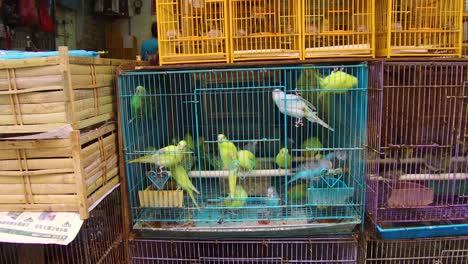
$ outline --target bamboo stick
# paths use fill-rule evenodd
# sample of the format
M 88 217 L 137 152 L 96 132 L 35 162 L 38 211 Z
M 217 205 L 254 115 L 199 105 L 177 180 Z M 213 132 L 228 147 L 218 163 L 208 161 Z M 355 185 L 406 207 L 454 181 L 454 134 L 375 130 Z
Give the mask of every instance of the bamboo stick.
M 42 175 L 55 174 L 68 173 L 72 173 L 74 172 L 72 168 L 68 168 L 64 169 L 47 169 L 43 170 L 25 171 L 0 171 L 0 175 L 3 176 L 13 177 L 20 176 L 20 177 L 27 176 L 35 176 Z
M 26 203 L 26 200 L 24 194 L 22 195 L 13 195 L 9 194 L 11 195 L 0 195 L 0 204 L 8 204 L 12 204 L 10 208 L 11 208 L 14 210 L 18 210 L 18 209 L 14 207 L 17 206 L 13 204 L 22 204 Z M 1 209 L 1 205 L 0 206 Z
M 77 90 L 74 90 L 74 91 L 75 100 L 81 100 L 85 99 L 94 98 L 94 94 L 93 90 L 89 89 L 81 89 Z M 113 91 L 112 87 L 111 87 L 105 86 L 107 87 L 102 87 L 97 89 L 98 95 L 98 97 L 109 96 L 113 96 Z
M 83 219 L 87 219 L 89 216 L 88 210 L 88 206 L 85 194 L 86 194 L 86 188 L 85 184 L 83 168 L 81 162 L 82 158 L 81 154 L 80 135 L 79 131 L 73 131 L 70 136 L 72 143 L 73 166 L 75 172 L 76 184 L 78 200 L 78 204 L 77 205 L 79 209 L 80 217 Z
M 76 129 L 82 129 L 91 126 L 91 125 L 100 123 L 114 118 L 115 113 L 114 112 L 110 112 L 112 113 L 109 113 L 101 115 L 78 122 Z
M 69 158 L 55 158 L 53 159 L 30 159 L 26 161 L 27 167 L 31 170 L 36 170 L 57 169 L 64 169 L 73 168 L 73 160 Z M 0 160 L 0 168 L 6 171 L 11 170 L 9 171 L 15 170 L 17 171 L 21 169 L 19 165 L 17 160 Z
M 47 87 L 57 87 L 59 88 L 63 87 L 62 75 L 56 75 L 61 72 L 55 72 L 54 75 L 41 76 L 25 77 L 18 78 L 18 76 L 10 81 L 15 82 L 18 90 L 36 89 L 37 92 L 40 88 Z M 8 83 L 9 83 L 8 79 L 0 79 L 0 91 L 8 91 Z
M 32 177 L 31 178 L 31 183 L 36 184 L 44 184 L 48 183 L 51 184 L 56 184 L 60 183 L 65 184 L 75 184 L 75 177 L 73 173 L 70 173 L 66 174 L 57 174 L 39 175 Z
M 35 200 L 38 205 L 43 205 L 48 204 L 49 207 L 56 207 L 60 208 L 61 205 L 67 205 L 65 206 L 71 209 L 62 210 L 58 210 L 56 211 L 75 211 L 75 212 L 79 211 L 77 205 L 77 195 L 73 194 L 74 195 L 54 195 L 50 194 L 52 195 L 35 195 Z
M 95 103 L 95 102 L 94 98 L 88 98 L 90 99 L 79 100 L 75 102 L 75 109 L 73 109 L 77 112 L 82 111 L 89 108 L 94 107 Z M 114 100 L 114 97 L 112 96 L 106 96 L 102 97 L 99 97 L 98 100 L 98 105 L 103 106 L 101 105 L 113 104 Z M 0 108 L 1 110 L 1 105 Z
M 93 204 L 98 200 L 107 192 L 112 188 L 119 183 L 119 177 L 114 177 L 112 180 L 108 181 L 105 185 L 100 188 L 90 196 L 88 198 L 88 204 L 92 205 Z
M 83 160 L 83 165 L 86 165 L 84 170 L 85 175 L 89 175 L 90 172 L 97 168 L 100 168 L 105 166 L 104 162 L 106 162 L 106 160 L 102 160 L 101 157 L 97 157 L 94 159 L 90 159 L 86 160 L 86 164 Z M 112 159 L 117 159 L 116 152 L 115 153 L 115 157 L 112 157 Z
M 83 111 L 77 112 L 76 111 L 77 119 L 80 120 L 81 120 L 93 117 L 99 115 L 106 114 L 113 112 L 114 112 L 114 105 L 112 104 L 107 104 L 105 105 L 100 105 L 97 110 L 93 107 L 94 108 L 89 108 Z
M 67 121 L 65 114 L 65 113 L 61 112 L 61 113 L 36 114 L 23 114 L 21 115 L 24 125 L 34 124 L 38 124 L 61 123 L 66 123 Z M 0 115 L 0 125 L 15 125 L 16 121 L 12 115 L 8 116 L 9 115 Z
M 105 151 L 110 152 L 114 152 L 111 150 L 115 149 L 115 146 L 116 138 L 115 134 L 111 134 L 103 139 L 103 144 L 105 148 Z M 92 155 L 97 153 L 98 156 L 99 154 L 98 149 L 99 151 L 99 146 L 98 142 L 92 143 L 94 144 L 89 145 L 82 150 L 82 154 L 88 158 L 84 160 L 90 159 L 88 157 Z
M 86 144 L 87 143 L 99 137 L 100 136 L 108 133 L 115 130 L 116 129 L 116 125 L 114 124 L 109 124 L 96 130 L 94 130 L 85 134 L 81 135 L 80 140 L 80 145 Z
M 53 197 L 53 202 L 57 201 L 58 203 L 49 204 L 46 202 L 48 199 L 52 199 L 52 197 L 46 197 L 42 196 L 37 198 L 44 202 L 41 204 L 0 204 L 0 211 L 35 211 L 39 212 L 44 211 L 62 211 L 64 212 L 77 211 L 76 205 L 71 203 L 67 203 L 68 199 L 64 196 L 60 197 Z
M 77 192 L 75 183 L 69 184 L 60 183 L 60 184 L 31 184 L 32 192 L 35 195 L 47 195 L 52 194 L 50 195 L 63 194 L 74 194 Z
M 24 133 L 38 133 L 47 132 L 64 126 L 68 124 L 66 123 L 52 123 L 52 124 L 30 125 L 25 126 L 19 125 L 4 126 L 0 126 L 0 134 L 8 134 L 15 133 L 13 134 Z
M 26 156 L 28 158 L 47 158 L 66 157 L 70 157 L 71 155 L 71 150 L 70 146 L 65 148 L 41 148 L 29 149 L 25 150 Z M 16 151 L 14 150 L 5 150 L 0 153 L 0 159 L 15 159 L 16 157 Z
M 75 106 L 74 107 L 75 96 L 72 90 L 71 78 L 70 73 L 70 68 L 68 52 L 68 47 L 59 47 L 59 57 L 60 65 L 62 66 L 61 70 L 62 74 L 64 98 L 65 110 L 66 118 L 67 122 L 71 124 L 75 127 L 77 121 L 76 116 L 74 112 Z
M 20 103 L 23 104 L 35 104 L 52 103 L 59 102 L 63 104 L 64 98 L 64 96 L 63 91 L 50 91 L 48 92 L 43 92 L 23 93 L 18 95 Z M 0 105 L 9 105 L 9 102 L 8 95 L 0 95 Z
M 19 140 L 11 141 L 13 140 L 5 141 L 1 141 L 0 139 L 0 150 L 20 149 L 35 149 L 58 148 L 64 148 L 66 147 L 71 148 L 72 144 L 71 145 L 70 139 L 53 139 L 51 140 Z M 0 154 L 1 156 L 1 151 Z
M 26 114 L 43 113 L 41 114 L 54 113 L 60 113 L 65 111 L 65 108 L 63 103 L 59 102 L 58 102 L 53 103 L 31 104 L 21 104 L 19 105 L 21 113 Z M 14 112 L 12 108 L 6 105 L 0 105 L 0 115 L 10 115 Z M 104 102 L 107 103 L 112 103 L 107 101 L 110 99 L 108 99 Z
M 109 170 L 113 169 L 117 163 L 118 156 L 116 151 L 114 155 L 107 158 L 102 163 L 94 162 L 89 166 L 84 169 L 85 174 L 85 178 L 87 179 L 91 176 L 89 175 L 93 175 L 99 171 L 103 170 L 105 167 L 108 171 Z
M 103 168 L 106 168 L 107 176 L 105 177 L 112 177 L 111 172 L 112 171 L 116 170 L 117 160 L 118 159 L 116 159 L 108 161 L 102 167 L 100 166 L 87 174 L 86 173 L 85 182 L 86 186 L 89 186 L 93 184 L 96 180 L 102 176 L 103 176 L 104 170 Z
M 18 69 L 22 68 L 35 67 L 43 67 L 49 65 L 56 65 L 60 62 L 58 57 L 49 57 L 47 58 L 33 58 L 25 60 L 6 60 L 0 61 L 0 69 L 8 69 L 13 68 Z
M 105 183 L 104 180 L 105 178 L 106 180 L 106 182 L 112 181 L 114 177 L 116 177 L 118 173 L 118 169 L 116 167 L 113 171 L 112 169 L 112 173 L 105 177 L 97 177 L 93 183 L 88 186 L 87 187 L 87 196 L 91 195 L 91 194 L 97 190 Z

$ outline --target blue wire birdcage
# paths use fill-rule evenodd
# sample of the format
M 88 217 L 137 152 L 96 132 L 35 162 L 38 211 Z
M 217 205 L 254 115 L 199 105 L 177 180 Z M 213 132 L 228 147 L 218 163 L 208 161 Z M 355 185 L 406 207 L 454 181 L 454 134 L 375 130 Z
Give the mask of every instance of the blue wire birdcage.
M 264 231 L 273 231 L 274 235 L 289 234 L 339 233 L 349 232 L 362 221 L 364 194 L 364 165 L 363 160 L 367 123 L 367 64 L 338 66 L 303 66 L 204 70 L 185 70 L 157 72 L 125 72 L 119 76 L 119 89 L 121 120 L 124 143 L 125 162 L 133 224 L 134 228 L 153 231 L 170 236 L 198 232 L 215 235 L 222 233 L 255 235 Z

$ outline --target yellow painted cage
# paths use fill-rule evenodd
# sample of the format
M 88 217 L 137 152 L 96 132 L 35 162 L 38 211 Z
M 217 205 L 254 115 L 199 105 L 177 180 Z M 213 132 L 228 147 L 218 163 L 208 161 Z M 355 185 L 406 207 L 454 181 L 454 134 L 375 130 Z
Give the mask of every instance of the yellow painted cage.
M 460 57 L 462 52 L 462 25 L 464 1 L 460 0 L 376 0 L 376 13 L 379 14 L 376 18 L 376 34 L 377 56 L 389 57 L 406 56 L 449 56 Z
M 301 59 L 301 36 L 300 9 L 302 0 L 230 0 L 230 27 L 231 55 L 232 61 L 262 60 L 275 59 Z
M 155 0 L 157 9 L 158 38 L 159 42 L 159 57 L 161 65 L 168 64 L 192 63 L 209 62 L 229 62 L 228 51 L 228 15 L 227 6 L 228 0 Z
M 331 57 L 375 57 L 374 33 L 375 31 L 374 22 L 375 11 L 374 0 L 303 0 L 303 28 L 304 58 Z

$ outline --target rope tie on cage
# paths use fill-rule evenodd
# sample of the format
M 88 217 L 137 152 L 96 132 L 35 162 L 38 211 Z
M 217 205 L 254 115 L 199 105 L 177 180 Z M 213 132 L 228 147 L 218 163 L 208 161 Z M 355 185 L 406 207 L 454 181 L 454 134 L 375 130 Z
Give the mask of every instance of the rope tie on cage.
M 107 182 L 107 163 L 105 157 L 105 148 L 103 140 L 103 135 L 100 135 L 98 138 L 98 145 L 100 156 L 101 161 L 102 165 L 102 169 L 103 185 Z
M 90 65 L 91 72 L 91 76 L 92 80 L 91 81 L 92 85 L 91 86 L 93 90 L 94 102 L 94 115 L 97 116 L 99 115 L 99 104 L 98 99 L 99 101 L 98 90 L 97 81 L 95 65 L 91 64 L 93 65 Z
M 25 193 L 24 197 L 26 201 L 26 203 L 30 204 L 34 202 L 33 197 L 30 178 L 30 175 L 23 175 L 21 178 L 22 184 L 24 188 L 24 193 Z M 29 171 L 27 163 L 27 157 L 24 149 L 17 149 L 16 151 L 19 170 L 21 172 L 27 172 Z
M 10 102 L 10 106 L 13 116 L 15 125 L 23 125 L 23 123 L 20 104 L 18 96 L 18 89 L 17 87 L 15 69 L 8 69 L 7 71 L 8 85 L 9 96 Z

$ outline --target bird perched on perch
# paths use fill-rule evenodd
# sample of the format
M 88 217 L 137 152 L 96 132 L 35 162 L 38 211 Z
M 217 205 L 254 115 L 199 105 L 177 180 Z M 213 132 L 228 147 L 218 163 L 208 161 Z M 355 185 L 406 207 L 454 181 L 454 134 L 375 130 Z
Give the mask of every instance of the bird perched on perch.
M 170 171 L 173 178 L 180 187 L 187 192 L 192 201 L 197 209 L 200 209 L 199 205 L 196 200 L 194 196 L 194 192 L 198 194 L 199 194 L 199 192 L 192 183 L 188 176 L 188 175 L 185 169 L 181 166 L 175 166 L 170 168 Z
M 187 143 L 183 140 L 176 145 L 170 145 L 156 151 L 156 153 L 148 155 L 129 161 L 129 163 L 153 163 L 161 168 L 165 167 L 169 168 L 180 164 L 184 157 L 184 153 Z
M 230 142 L 224 134 L 218 134 L 218 147 L 220 155 L 221 160 L 223 165 L 223 168 L 229 170 L 228 180 L 229 184 L 229 192 L 230 196 L 234 196 L 235 188 L 237 181 L 237 175 L 239 167 L 238 153 L 237 148 L 234 143 Z
M 283 169 L 292 167 L 292 158 L 290 154 L 288 153 L 288 149 L 284 148 L 282 148 L 277 155 L 275 160 L 277 165 L 281 168 Z
M 317 116 L 317 112 L 315 107 L 309 102 L 300 96 L 292 94 L 286 94 L 279 89 L 275 89 L 272 93 L 273 100 L 281 113 L 297 118 L 296 127 L 303 125 L 302 118 L 305 118 L 309 121 L 313 123 L 317 123 L 330 130 L 335 131 L 328 124 L 323 121 Z

